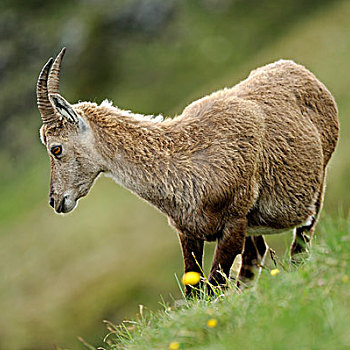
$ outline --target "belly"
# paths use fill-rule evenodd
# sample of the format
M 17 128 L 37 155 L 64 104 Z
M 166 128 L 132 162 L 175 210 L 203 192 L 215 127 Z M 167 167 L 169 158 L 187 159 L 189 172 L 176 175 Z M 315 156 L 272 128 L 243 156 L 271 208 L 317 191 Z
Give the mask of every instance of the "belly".
M 265 226 L 248 226 L 247 229 L 247 234 L 248 236 L 263 235 L 276 234 L 284 232 L 294 228 L 294 227 L 279 229 L 274 228 Z
M 250 225 L 248 221 L 247 233 L 247 236 L 276 234 L 288 231 L 293 229 L 296 227 L 306 226 L 310 226 L 312 224 L 314 216 L 309 216 L 307 219 L 298 224 L 279 228 L 274 225 L 274 227 L 265 226 L 261 225 L 262 226 Z

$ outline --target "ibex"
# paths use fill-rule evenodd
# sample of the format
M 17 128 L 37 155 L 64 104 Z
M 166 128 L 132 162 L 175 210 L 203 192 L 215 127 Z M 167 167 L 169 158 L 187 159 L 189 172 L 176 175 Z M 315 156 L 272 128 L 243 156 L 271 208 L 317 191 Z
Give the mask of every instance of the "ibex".
M 247 79 L 232 88 L 225 88 L 190 104 L 180 115 L 170 119 L 153 118 L 125 111 L 106 103 L 81 102 L 71 106 L 59 93 L 59 79 L 61 63 L 65 50 L 64 48 L 54 61 L 50 59 L 41 71 L 37 85 L 37 101 L 42 120 L 41 139 L 50 156 L 51 168 L 49 203 L 57 213 L 68 213 L 74 209 L 79 199 L 88 193 L 98 175 L 102 173 L 113 177 L 115 181 L 150 203 L 168 216 L 170 224 L 178 231 L 183 253 L 185 270 L 201 272 L 204 241 L 218 241 L 208 280 L 215 285 L 224 284 L 236 255 L 242 254 L 242 266 L 239 278 L 244 280 L 253 277 L 253 267 L 258 266 L 266 254 L 267 246 L 262 235 L 294 229 L 294 237 L 291 247 L 292 256 L 304 249 L 308 236 L 312 236 L 322 204 L 325 186 L 326 167 L 336 146 L 338 135 L 337 106 L 330 92 L 310 71 L 290 60 L 281 60 L 252 71 Z M 185 291 L 191 294 L 191 287 Z

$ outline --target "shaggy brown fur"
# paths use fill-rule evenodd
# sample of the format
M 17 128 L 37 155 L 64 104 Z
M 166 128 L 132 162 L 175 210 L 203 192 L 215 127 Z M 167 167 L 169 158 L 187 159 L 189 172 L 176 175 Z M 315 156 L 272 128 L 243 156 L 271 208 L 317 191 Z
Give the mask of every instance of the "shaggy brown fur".
M 47 146 L 51 159 L 51 182 L 50 189 L 51 205 L 59 212 L 69 212 L 74 208 L 78 199 L 87 194 L 97 176 L 102 172 L 113 177 L 116 181 L 153 205 L 169 217 L 169 221 L 179 233 L 185 264 L 185 271 L 200 271 L 204 241 L 218 240 L 210 275 L 211 283 L 225 283 L 219 269 L 228 276 L 235 255 L 243 253 L 242 279 L 252 277 L 252 267 L 259 265 L 268 248 L 261 234 L 273 233 L 297 227 L 291 253 L 300 252 L 303 246 L 299 241 L 306 231 L 312 234 L 322 204 L 326 166 L 335 148 L 338 137 L 337 108 L 332 95 L 315 76 L 302 66 L 291 61 L 281 60 L 252 72 L 248 78 L 232 88 L 216 92 L 189 105 L 180 116 L 159 122 L 140 118 L 110 105 L 84 102 L 71 106 L 55 91 L 53 95 L 47 90 L 53 108 L 43 116 L 42 141 Z M 38 89 L 46 89 L 42 82 L 52 63 L 48 62 L 42 73 Z M 51 148 L 56 145 L 62 146 L 62 154 L 56 157 L 51 154 Z M 53 65 L 59 66 L 63 53 Z M 312 217 L 312 224 L 305 224 Z M 246 235 L 256 235 L 252 239 Z

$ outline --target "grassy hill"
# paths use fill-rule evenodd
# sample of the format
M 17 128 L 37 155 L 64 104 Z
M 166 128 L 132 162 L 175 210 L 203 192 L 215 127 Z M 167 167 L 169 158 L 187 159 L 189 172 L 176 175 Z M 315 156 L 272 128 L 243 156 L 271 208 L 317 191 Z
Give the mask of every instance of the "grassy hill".
M 17 139 L 20 143 L 15 156 L 0 152 L 0 190 L 1 194 L 0 209 L 0 347 L 10 350 L 27 349 L 48 349 L 54 342 L 64 348 L 81 348 L 76 339 L 79 335 L 92 344 L 101 344 L 106 329 L 101 320 L 108 319 L 118 322 L 127 316 L 133 317 L 140 303 L 156 310 L 160 293 L 168 302 L 181 296 L 173 276 L 182 274 L 182 259 L 176 235 L 169 227 L 165 218 L 156 211 L 108 179 L 100 179 L 87 199 L 83 199 L 74 213 L 65 217 L 55 215 L 47 204 L 49 168 L 46 152 L 39 143 L 37 130 L 40 124 L 38 113 L 33 111 L 35 82 L 42 63 L 63 44 L 57 41 L 57 49 L 52 45 L 40 54 L 42 62 L 30 65 L 35 74 L 28 74 L 25 85 L 31 85 L 30 103 L 23 103 L 28 112 L 18 113 L 14 126 L 6 131 L 7 139 Z M 350 30 L 350 3 L 346 1 L 320 1 L 316 4 L 305 1 L 286 1 L 282 8 L 279 1 L 252 1 L 256 8 L 250 12 L 244 9 L 245 1 L 223 1 L 223 10 L 208 0 L 204 11 L 201 2 L 182 2 L 176 15 L 169 21 L 170 25 L 156 34 L 121 33 L 115 41 L 116 33 L 110 32 L 106 42 L 109 46 L 103 57 L 109 57 L 109 62 L 91 61 L 87 52 L 101 52 L 101 48 L 92 46 L 100 40 L 104 28 L 98 21 L 101 5 L 89 20 L 95 30 L 82 37 L 89 42 L 81 55 L 76 45 L 69 46 L 62 77 L 62 90 L 68 99 L 89 99 L 99 101 L 106 97 L 115 99 L 117 104 L 124 108 L 131 108 L 138 112 L 176 114 L 190 101 L 223 86 L 230 86 L 247 76 L 250 70 L 279 58 L 291 58 L 307 66 L 325 83 L 334 94 L 339 106 L 341 122 L 341 140 L 329 171 L 325 206 L 326 212 L 336 216 L 340 205 L 347 211 L 350 203 L 350 192 L 345 190 L 350 186 L 349 125 L 350 102 L 348 96 L 350 81 L 346 75 L 350 70 L 350 48 L 348 38 Z M 93 68 L 99 64 L 109 67 L 111 73 L 103 76 L 106 83 L 102 90 L 95 87 L 95 81 L 89 82 L 87 76 L 99 76 Z M 61 7 L 59 12 L 52 12 L 54 28 L 49 31 L 40 30 L 39 39 L 53 32 L 66 12 Z M 287 235 L 270 238 L 271 244 L 281 252 L 291 237 Z M 33 21 L 42 29 L 50 20 L 48 8 L 42 8 L 40 21 Z M 87 8 L 70 14 L 70 22 L 85 23 L 76 15 L 91 16 Z M 0 89 L 2 109 L 11 110 L 6 102 L 13 94 L 9 89 L 4 95 Z M 212 245 L 207 246 L 207 264 L 211 256 Z M 174 333 L 169 334 L 169 338 L 164 339 L 164 346 L 175 337 Z M 283 281 L 288 274 L 281 274 L 273 282 Z M 62 21 L 61 25 L 67 31 L 73 28 Z M 258 286 L 262 291 L 265 283 L 262 278 Z M 16 129 L 17 123 L 22 122 L 23 128 Z M 246 299 L 255 298 L 248 291 Z M 82 90 L 73 90 L 76 83 Z M 15 66 L 24 67 L 16 61 L 13 61 Z M 204 325 L 200 332 L 207 332 Z M 266 271 L 266 280 L 271 278 Z
M 349 277 L 350 251 L 350 220 L 339 217 L 337 221 L 324 219 L 320 229 L 320 235 L 309 256 L 299 268 L 290 265 L 285 261 L 278 265 L 280 273 L 272 276 L 269 269 L 265 268 L 260 278 L 251 288 L 239 293 L 233 288 L 214 301 L 209 301 L 204 298 L 193 301 L 183 301 L 182 306 L 165 305 L 162 311 L 154 313 L 142 310 L 134 321 L 126 321 L 117 326 L 108 322 L 109 333 L 101 345 L 103 349 L 209 349 L 218 350 L 247 349 L 276 350 L 315 349 L 319 350 L 340 349 L 348 349 L 350 345 L 348 326 L 350 322 L 350 281 Z

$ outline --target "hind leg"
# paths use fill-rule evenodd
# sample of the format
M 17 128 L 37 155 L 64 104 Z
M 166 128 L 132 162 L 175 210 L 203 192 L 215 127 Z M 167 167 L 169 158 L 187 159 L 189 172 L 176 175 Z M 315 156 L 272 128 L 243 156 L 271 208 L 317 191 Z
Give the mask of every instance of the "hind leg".
M 262 266 L 268 253 L 269 249 L 268 245 L 267 245 L 263 236 L 247 236 L 246 238 L 244 250 L 242 257 L 242 264 L 241 269 L 239 275 L 239 281 L 246 283 L 254 278 L 256 272 L 258 272 L 258 276 L 260 274 Z
M 316 208 L 315 215 L 311 217 L 311 222 L 308 224 L 294 229 L 293 235 L 293 239 L 292 243 L 290 247 L 290 252 L 291 258 L 293 262 L 298 262 L 296 255 L 303 253 L 308 251 L 308 247 L 311 243 L 312 239 L 315 229 L 316 224 L 317 224 L 320 211 L 322 206 L 324 194 L 325 187 L 322 185 L 315 207 Z
M 307 225 L 299 227 L 294 229 L 293 234 L 293 240 L 290 249 L 290 254 L 293 261 L 294 257 L 298 254 L 305 253 L 303 252 L 308 252 L 308 246 L 311 241 L 314 230 L 314 228 L 316 224 L 316 219 L 312 216 L 312 221 L 310 225 Z

